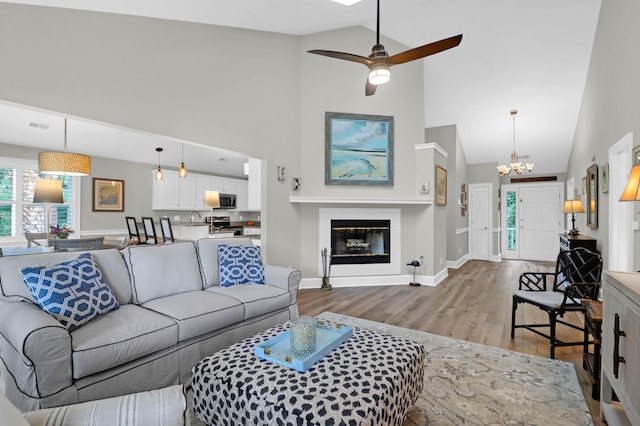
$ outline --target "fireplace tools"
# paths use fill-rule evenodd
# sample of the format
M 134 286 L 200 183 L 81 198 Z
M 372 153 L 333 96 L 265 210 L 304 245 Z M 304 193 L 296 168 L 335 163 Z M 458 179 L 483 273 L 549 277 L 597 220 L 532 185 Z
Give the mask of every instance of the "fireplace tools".
M 418 266 L 422 266 L 424 260 L 424 256 L 420 256 L 420 261 L 414 260 L 411 261 L 406 264 L 409 266 L 413 266 L 414 268 L 413 274 L 413 278 L 412 282 L 408 283 L 412 286 L 420 286 L 421 284 L 417 282 L 415 277 L 416 275 L 416 269 Z
M 330 285 L 329 280 L 331 265 L 332 255 L 328 254 L 326 246 L 325 248 L 321 250 L 321 256 L 322 260 L 323 272 L 322 283 L 321 290 L 326 291 L 331 290 L 332 286 Z

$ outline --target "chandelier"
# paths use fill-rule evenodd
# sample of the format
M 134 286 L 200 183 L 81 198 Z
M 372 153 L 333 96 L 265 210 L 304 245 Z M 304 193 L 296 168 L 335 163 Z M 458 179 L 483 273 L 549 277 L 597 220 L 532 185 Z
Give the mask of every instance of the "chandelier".
M 515 150 L 515 117 L 517 114 L 517 110 L 511 110 L 510 113 L 513 118 L 513 151 L 511 155 L 511 161 L 509 165 L 502 165 L 496 166 L 500 174 L 505 176 L 510 174 L 514 170 L 518 175 L 522 174 L 526 170 L 531 172 L 534 166 L 534 163 L 529 163 L 523 164 L 518 161 L 518 156 Z

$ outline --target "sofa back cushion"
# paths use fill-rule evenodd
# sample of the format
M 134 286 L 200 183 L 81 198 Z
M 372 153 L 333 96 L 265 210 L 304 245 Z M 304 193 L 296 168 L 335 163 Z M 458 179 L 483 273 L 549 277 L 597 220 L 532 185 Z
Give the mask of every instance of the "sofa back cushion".
M 133 292 L 133 303 L 140 304 L 158 298 L 202 289 L 202 282 L 199 264 L 194 244 L 190 242 L 180 242 L 160 245 L 140 245 L 130 246 L 122 251 L 123 256 L 127 265 Z
M 218 245 L 223 244 L 235 246 L 243 245 L 248 246 L 252 245 L 251 239 L 247 238 L 203 238 L 196 241 L 196 246 L 202 274 L 202 280 L 204 284 L 204 288 L 208 288 L 214 286 L 220 286 L 219 262 Z
M 48 253 L 13 256 L 0 256 L 0 297 L 5 300 L 14 301 L 26 301 L 35 302 L 28 288 L 24 282 L 21 270 L 28 267 L 51 266 L 64 262 L 78 256 L 81 252 L 55 252 Z M 90 251 L 94 260 L 101 272 L 104 282 L 112 291 L 119 305 L 131 303 L 132 295 L 128 271 L 120 252 L 116 249 Z

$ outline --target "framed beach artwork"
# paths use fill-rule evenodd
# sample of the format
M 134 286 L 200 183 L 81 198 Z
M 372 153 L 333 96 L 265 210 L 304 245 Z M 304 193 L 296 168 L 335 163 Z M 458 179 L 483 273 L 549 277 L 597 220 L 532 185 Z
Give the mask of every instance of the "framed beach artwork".
M 97 178 L 93 178 L 93 211 L 104 212 L 124 212 L 124 180 Z
M 394 118 L 390 116 L 386 116 L 325 112 L 325 185 L 334 185 L 393 186 Z

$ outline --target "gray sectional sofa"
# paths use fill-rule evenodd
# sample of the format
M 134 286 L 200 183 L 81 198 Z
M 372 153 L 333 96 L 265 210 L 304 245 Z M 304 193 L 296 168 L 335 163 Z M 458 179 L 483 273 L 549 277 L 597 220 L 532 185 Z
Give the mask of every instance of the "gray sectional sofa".
M 177 384 L 189 384 L 191 368 L 204 357 L 265 329 L 298 316 L 296 297 L 301 276 L 298 270 L 264 264 L 265 285 L 249 284 L 220 288 L 218 244 L 251 245 L 250 238 L 222 238 L 149 246 L 131 246 L 123 250 L 112 249 L 91 251 L 93 259 L 120 306 L 117 310 L 106 313 L 71 331 L 35 304 L 20 272 L 24 267 L 51 266 L 76 257 L 79 253 L 75 252 L 0 257 L 0 354 L 8 399 L 22 411 L 52 407 L 165 387 Z

